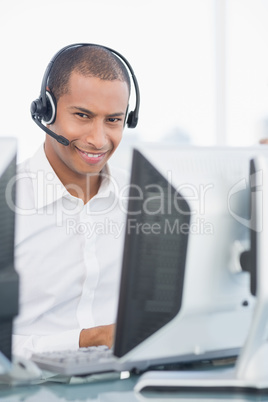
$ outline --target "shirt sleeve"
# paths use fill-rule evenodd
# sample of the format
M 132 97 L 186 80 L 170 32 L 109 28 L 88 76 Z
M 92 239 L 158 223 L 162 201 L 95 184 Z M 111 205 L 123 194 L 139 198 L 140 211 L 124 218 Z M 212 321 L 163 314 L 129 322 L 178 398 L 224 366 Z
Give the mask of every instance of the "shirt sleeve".
M 26 358 L 31 358 L 33 353 L 40 353 L 57 350 L 57 351 L 66 350 L 78 350 L 79 344 L 80 330 L 74 330 L 63 332 L 57 334 L 41 336 L 37 335 L 32 335 L 28 336 L 24 335 L 12 335 L 12 351 L 13 355 L 18 356 L 22 356 Z

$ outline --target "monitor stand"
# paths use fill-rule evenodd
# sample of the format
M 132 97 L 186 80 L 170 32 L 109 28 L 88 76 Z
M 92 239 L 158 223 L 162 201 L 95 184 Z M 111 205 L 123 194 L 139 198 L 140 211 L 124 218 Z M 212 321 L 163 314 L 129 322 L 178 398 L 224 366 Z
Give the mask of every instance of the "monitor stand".
M 183 391 L 205 391 L 224 391 L 229 392 L 229 391 L 264 392 L 268 392 L 268 342 L 261 337 L 266 329 L 268 306 L 266 302 L 263 306 L 257 306 L 249 336 L 243 349 L 241 354 L 233 368 L 217 368 L 195 371 L 150 371 L 142 375 L 135 386 L 135 391 L 139 392 L 145 389 Z
M 262 197 L 256 197 L 256 216 L 258 227 L 262 229 L 256 232 L 256 250 L 257 260 L 256 269 L 257 283 L 256 302 L 251 327 L 244 346 L 234 368 L 217 369 L 194 371 L 150 371 L 142 375 L 139 379 L 135 387 L 135 391 L 140 391 L 144 389 L 173 390 L 189 390 L 193 392 L 202 390 L 205 392 L 210 390 L 215 391 L 225 391 L 268 392 L 268 342 L 267 338 L 268 320 L 268 250 L 267 246 L 268 232 L 268 162 L 262 156 L 254 159 L 256 172 L 261 172 L 261 177 L 256 174 L 254 187 L 256 188 Z

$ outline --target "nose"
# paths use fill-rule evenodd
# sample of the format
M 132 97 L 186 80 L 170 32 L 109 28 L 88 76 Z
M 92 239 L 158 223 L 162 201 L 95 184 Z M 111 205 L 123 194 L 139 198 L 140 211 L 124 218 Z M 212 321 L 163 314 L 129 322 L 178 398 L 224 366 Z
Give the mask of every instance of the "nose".
M 86 142 L 92 146 L 97 149 L 103 149 L 108 142 L 108 140 L 106 134 L 105 126 L 104 122 L 97 119 L 95 119 L 95 121 L 91 124 L 89 129 L 86 135 Z

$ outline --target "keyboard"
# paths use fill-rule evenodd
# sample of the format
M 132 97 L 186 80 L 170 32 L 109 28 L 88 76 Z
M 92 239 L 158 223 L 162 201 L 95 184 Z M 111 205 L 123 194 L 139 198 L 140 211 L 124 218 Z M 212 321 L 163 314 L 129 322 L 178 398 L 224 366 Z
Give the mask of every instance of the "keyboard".
M 119 365 L 118 358 L 114 356 L 113 351 L 106 346 L 96 346 L 84 348 L 80 348 L 74 351 L 70 350 L 52 352 L 38 353 L 33 354 L 31 360 L 35 362 L 40 369 L 50 371 L 54 373 L 72 376 L 79 376 L 97 373 L 115 371 L 121 371 L 121 365 Z

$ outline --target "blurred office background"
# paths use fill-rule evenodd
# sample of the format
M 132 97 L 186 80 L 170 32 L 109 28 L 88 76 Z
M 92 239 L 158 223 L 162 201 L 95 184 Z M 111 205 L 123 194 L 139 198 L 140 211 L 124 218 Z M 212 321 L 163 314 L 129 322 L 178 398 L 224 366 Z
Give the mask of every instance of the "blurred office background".
M 137 76 L 141 93 L 141 106 L 139 124 L 135 130 L 125 129 L 122 149 L 140 140 L 174 142 L 185 145 L 238 145 L 245 146 L 257 144 L 260 139 L 268 136 L 268 0 L 74 0 L 0 0 L 1 84 L 0 109 L 1 113 L 0 136 L 14 136 L 18 138 L 19 151 L 18 156 L 19 161 L 29 157 L 43 141 L 45 134 L 32 122 L 29 111 L 31 102 L 38 97 L 44 71 L 51 58 L 63 46 L 78 42 L 99 43 L 115 49 L 124 55 L 130 62 Z

